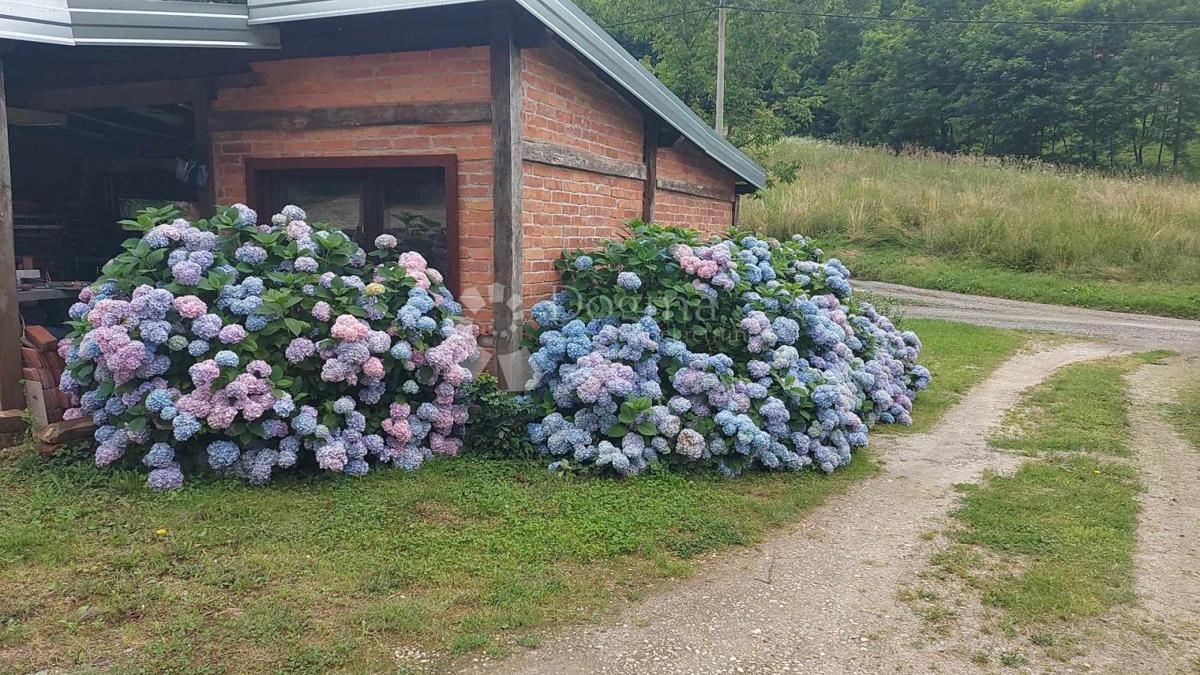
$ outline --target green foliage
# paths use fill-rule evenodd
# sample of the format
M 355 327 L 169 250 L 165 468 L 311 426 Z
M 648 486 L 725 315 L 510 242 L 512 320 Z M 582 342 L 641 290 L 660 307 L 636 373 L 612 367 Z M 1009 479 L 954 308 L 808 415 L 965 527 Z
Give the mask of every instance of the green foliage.
M 821 95 L 805 82 L 804 75 L 820 41 L 814 24 L 800 17 L 778 14 L 731 13 L 727 36 L 726 119 L 732 141 L 745 145 L 760 144 L 811 125 L 815 109 L 822 101 Z M 580 5 L 603 26 L 613 26 L 612 34 L 688 104 L 712 124 L 715 107 L 716 20 L 712 0 L 583 0 Z M 793 0 L 759 0 L 753 4 L 766 10 L 795 8 Z M 654 17 L 674 14 L 667 18 L 638 21 L 637 17 Z
M 651 225 L 635 220 L 629 224 L 630 237 L 609 241 L 602 251 L 568 251 L 554 264 L 562 274 L 566 305 L 585 323 L 598 319 L 616 318 L 623 323 L 636 323 L 649 309 L 666 336 L 683 341 L 695 352 L 729 355 L 739 362 L 755 358 L 746 348 L 745 331 L 739 327 L 739 321 L 744 318 L 742 292 L 755 291 L 764 299 L 783 297 L 789 293 L 817 294 L 831 292 L 822 276 L 814 274 L 805 287 L 782 279 L 777 287 L 742 282 L 735 293 L 723 292 L 709 298 L 693 284 L 694 275 L 685 273 L 672 253 L 676 245 L 703 246 L 697 232 L 685 228 Z M 797 261 L 821 261 L 823 252 L 808 241 L 792 241 L 785 237 L 772 253 L 772 264 L 779 270 L 788 270 Z M 642 286 L 633 290 L 623 288 L 616 282 L 620 272 L 632 272 L 642 280 Z M 726 237 L 736 243 L 748 234 L 734 229 Z M 579 270 L 576 261 L 584 256 L 593 259 L 593 265 Z M 532 347 L 538 343 L 532 337 L 527 344 Z
M 466 429 L 466 440 L 464 451 L 468 454 L 499 459 L 528 459 L 537 456 L 537 451 L 528 438 L 527 424 L 534 421 L 536 410 L 526 396 L 517 396 L 501 390 L 496 376 L 486 372 L 478 375 L 475 380 L 465 386 L 465 393 L 469 397 L 470 415 Z
M 877 0 L 763 0 L 751 3 L 730 3 L 728 27 L 727 122 L 732 140 L 745 146 L 801 133 L 900 149 L 911 144 L 950 152 L 1043 158 L 1058 162 L 1149 171 L 1197 172 L 1200 129 L 1200 26 L 1127 23 L 1200 19 L 1200 5 L 1186 0 L 1082 0 L 881 1 Z M 716 20 L 706 0 L 586 0 L 581 4 L 692 107 L 711 121 L 715 104 Z M 1014 23 L 918 22 L 918 18 L 974 20 L 1005 19 Z M 892 16 L 906 21 L 839 20 L 836 15 Z

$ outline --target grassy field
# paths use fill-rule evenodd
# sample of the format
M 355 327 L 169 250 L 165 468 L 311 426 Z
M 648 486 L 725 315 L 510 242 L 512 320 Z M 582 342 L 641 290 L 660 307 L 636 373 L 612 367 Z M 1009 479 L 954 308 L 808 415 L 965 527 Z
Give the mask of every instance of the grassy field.
M 828 248 L 854 260 L 852 270 L 860 277 L 1021 299 L 1200 318 L 1200 186 L 1179 180 L 1111 177 L 1035 164 L 1013 164 L 990 158 L 952 157 L 929 153 L 895 156 L 888 150 L 841 146 L 819 141 L 788 139 L 762 154 L 767 165 L 799 167 L 794 181 L 768 189 L 762 199 L 746 199 L 741 212 L 744 225 L 778 236 L 800 232 L 826 241 Z
M 878 469 L 869 452 L 862 452 L 848 469 L 831 475 L 748 475 L 732 481 L 708 476 L 657 473 L 628 480 L 565 480 L 550 476 L 539 462 L 461 460 L 432 463 L 413 474 L 385 470 L 361 479 L 330 477 L 282 480 L 260 489 L 234 482 L 196 479 L 175 494 L 150 494 L 142 472 L 102 470 L 83 460 L 43 462 L 29 455 L 0 460 L 0 620 L 0 671 L 90 667 L 123 671 L 384 671 L 413 666 L 393 653 L 419 649 L 436 661 L 480 649 L 495 653 L 536 645 L 547 626 L 592 619 L 614 603 L 638 595 L 664 578 L 689 575 L 698 557 L 730 546 L 747 545 Z M 910 324 L 925 333 L 926 362 L 936 374 L 934 388 L 918 397 L 915 417 L 927 425 L 1025 340 L 1005 331 L 923 321 Z

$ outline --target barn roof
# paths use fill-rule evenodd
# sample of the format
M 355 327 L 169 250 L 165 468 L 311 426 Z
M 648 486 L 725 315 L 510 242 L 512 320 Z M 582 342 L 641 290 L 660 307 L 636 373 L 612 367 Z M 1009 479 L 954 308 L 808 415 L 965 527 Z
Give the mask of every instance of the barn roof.
M 70 45 L 123 45 L 270 48 L 279 47 L 279 36 L 273 24 L 322 18 L 476 3 L 484 0 L 247 0 L 247 5 L 163 0 L 0 0 L 0 37 Z M 570 0 L 513 0 L 632 96 L 716 161 L 753 187 L 764 188 L 767 179 L 763 168 L 706 124 L 702 119 Z
M 193 2 L 177 0 L 0 0 L 0 38 L 65 45 L 99 45 L 244 48 L 279 48 L 278 31 L 271 26 L 251 26 L 248 7 L 244 4 Z

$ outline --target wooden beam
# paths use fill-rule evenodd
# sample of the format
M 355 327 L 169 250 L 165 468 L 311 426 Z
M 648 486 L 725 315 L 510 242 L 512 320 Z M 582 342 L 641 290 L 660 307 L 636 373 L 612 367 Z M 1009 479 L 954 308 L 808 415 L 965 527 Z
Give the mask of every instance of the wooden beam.
M 523 250 L 521 193 L 523 168 L 521 145 L 521 52 L 515 41 L 515 19 L 511 7 L 493 9 L 489 17 L 490 81 L 492 99 L 494 256 L 495 281 L 494 318 L 496 367 L 501 386 L 509 390 L 523 389 L 528 367 L 520 353 L 523 312 Z
M 16 279 L 12 201 L 12 187 L 8 132 L 7 109 L 4 93 L 3 62 L 0 60 L 0 409 L 16 409 L 25 407 L 23 388 L 21 383 L 22 371 L 21 344 L 22 332 Z
M 14 93 L 10 102 L 15 106 L 26 108 L 51 111 L 160 105 L 190 102 L 198 84 L 212 82 L 212 96 L 219 88 L 238 88 L 262 85 L 262 76 L 257 73 L 240 73 L 207 80 L 187 79 L 155 81 L 55 89 L 28 90 Z
M 657 187 L 662 190 L 726 202 L 732 201 L 728 194 L 720 190 L 712 188 L 708 186 L 677 180 L 657 178 Z
M 486 102 L 399 104 L 272 111 L 238 110 L 213 112 L 211 123 L 211 131 L 274 130 L 291 131 L 397 125 L 484 123 L 492 121 L 492 103 Z
M 216 190 L 215 185 L 216 173 L 215 158 L 211 136 L 212 110 L 212 100 L 216 93 L 213 82 L 201 81 L 194 86 L 192 95 L 193 107 L 193 140 L 197 163 L 206 167 L 207 171 L 205 182 L 200 188 L 198 204 L 201 218 L 207 218 L 213 215 L 215 211 Z
M 643 186 L 643 197 L 642 220 L 647 223 L 653 223 L 655 216 L 655 200 L 657 192 L 657 159 L 659 143 L 660 119 L 653 113 L 646 111 L 644 120 L 643 131 L 644 135 L 643 156 L 645 175 Z
M 527 161 L 553 166 L 574 169 L 598 174 L 640 180 L 645 180 L 646 168 L 640 163 L 617 160 L 589 152 L 561 145 L 525 139 L 521 144 L 523 158 Z

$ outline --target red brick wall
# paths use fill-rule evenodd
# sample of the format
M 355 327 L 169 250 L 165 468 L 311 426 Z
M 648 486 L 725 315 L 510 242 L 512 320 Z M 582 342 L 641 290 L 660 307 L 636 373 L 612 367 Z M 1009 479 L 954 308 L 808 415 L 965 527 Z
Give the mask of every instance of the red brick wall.
M 552 266 L 566 248 L 593 248 L 605 240 L 622 235 L 624 223 L 641 216 L 643 181 L 525 161 L 522 196 L 525 276 L 524 297 L 526 309 L 553 294 L 560 278 Z M 551 45 L 523 51 L 522 136 L 527 139 L 556 144 L 622 161 L 639 163 L 643 162 L 642 114 L 562 47 Z
M 249 158 L 454 154 L 458 157 L 460 253 L 460 276 L 464 292 L 476 287 L 484 305 L 491 302 L 490 287 L 494 279 L 492 239 L 492 148 L 490 124 L 455 124 L 370 127 L 299 131 L 245 131 L 213 133 L 217 202 L 227 204 L 245 200 L 245 160 Z M 257 87 L 222 90 L 214 104 L 214 110 L 275 110 L 397 103 L 490 100 L 489 53 L 485 46 L 427 51 L 284 60 L 253 64 L 254 71 L 262 74 L 264 83 Z M 486 332 L 491 332 L 490 307 L 471 314 Z
M 463 290 L 479 299 L 464 302 L 468 307 L 491 303 L 493 277 L 492 166 L 491 128 L 486 124 L 369 127 L 303 131 L 238 131 L 213 134 L 218 203 L 245 201 L 245 162 L 247 158 L 427 154 L 457 154 L 459 170 L 460 271 Z M 214 104 L 215 110 L 274 110 L 396 103 L 490 100 L 489 57 L 486 46 L 428 51 L 301 59 L 255 63 L 265 83 L 256 87 L 222 90 Z M 525 162 L 523 189 L 525 308 L 553 293 L 559 278 L 552 265 L 565 248 L 591 248 L 624 232 L 624 223 L 641 216 L 643 181 Z M 640 111 L 598 77 L 568 50 L 555 44 L 523 51 L 522 137 L 562 145 L 621 161 L 642 163 L 643 121 Z M 656 196 L 658 221 L 721 232 L 731 223 L 734 177 L 696 149 L 686 146 L 659 150 L 659 177 L 705 185 L 728 193 L 729 199 L 714 200 L 659 189 Z M 492 331 L 490 307 L 469 313 L 487 334 Z
M 658 188 L 655 199 L 655 220 L 662 224 L 689 227 L 707 234 L 721 234 L 732 225 L 735 178 L 732 173 L 722 167 L 689 141 L 683 140 L 674 147 L 660 149 L 657 156 L 659 179 L 679 181 L 701 186 L 718 193 L 721 198 L 715 199 Z

